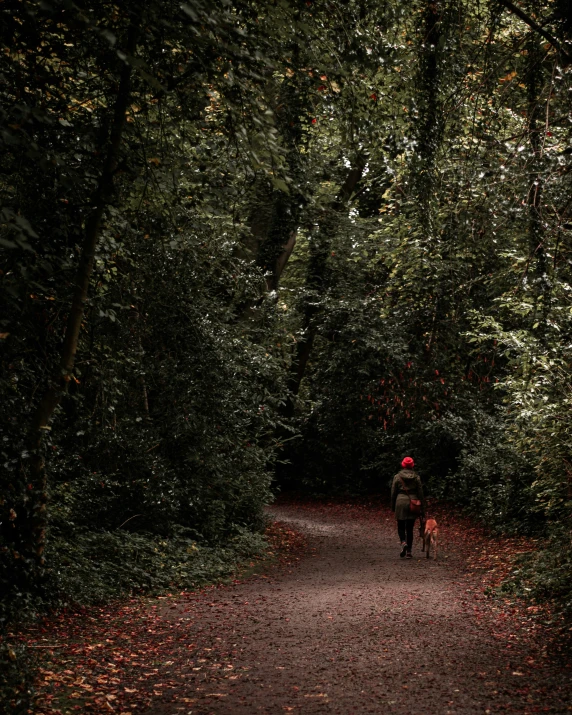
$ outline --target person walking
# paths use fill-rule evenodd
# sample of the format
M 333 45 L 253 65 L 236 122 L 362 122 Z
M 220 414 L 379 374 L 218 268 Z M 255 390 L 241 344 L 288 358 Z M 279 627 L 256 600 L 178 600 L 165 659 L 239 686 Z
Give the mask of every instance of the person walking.
M 401 546 L 400 558 L 412 558 L 412 552 L 414 524 L 418 514 L 411 513 L 410 500 L 421 500 L 421 518 L 423 522 L 426 504 L 420 477 L 414 470 L 414 460 L 410 457 L 405 457 L 402 462 L 402 470 L 396 474 L 393 480 L 391 494 L 391 501 L 392 509 L 395 513 Z

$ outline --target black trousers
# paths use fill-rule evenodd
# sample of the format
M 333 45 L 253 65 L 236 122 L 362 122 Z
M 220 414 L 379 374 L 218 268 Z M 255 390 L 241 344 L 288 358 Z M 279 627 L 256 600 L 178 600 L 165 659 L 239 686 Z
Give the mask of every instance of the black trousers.
M 398 520 L 397 522 L 399 538 L 402 543 L 405 542 L 407 543 L 407 550 L 411 552 L 413 543 L 415 519 L 406 519 L 404 520 Z

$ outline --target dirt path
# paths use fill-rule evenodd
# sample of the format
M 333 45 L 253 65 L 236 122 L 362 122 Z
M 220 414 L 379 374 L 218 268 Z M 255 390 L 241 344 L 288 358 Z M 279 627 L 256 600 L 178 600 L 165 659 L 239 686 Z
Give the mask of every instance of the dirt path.
M 190 660 L 186 670 L 175 677 L 185 687 L 188 709 L 182 711 L 180 700 L 159 710 L 157 702 L 149 713 L 225 713 L 281 712 L 320 713 L 432 713 L 565 712 L 572 709 L 571 670 L 552 665 L 542 654 L 542 645 L 504 630 L 496 615 L 480 608 L 478 589 L 461 574 L 462 560 L 454 555 L 454 544 L 445 542 L 438 561 L 425 560 L 418 551 L 412 561 L 399 559 L 394 523 L 388 513 L 379 520 L 319 509 L 284 507 L 272 509 L 273 517 L 307 533 L 318 551 L 291 572 L 272 579 L 256 579 L 229 590 L 218 590 L 199 603 L 188 626 L 188 636 L 204 657 Z M 172 619 L 185 612 L 180 608 L 169 611 Z
M 321 506 L 273 507 L 273 517 L 304 532 L 314 548 L 297 566 L 226 587 L 213 588 L 194 595 L 163 600 L 146 621 L 137 610 L 122 613 L 126 643 L 121 647 L 109 638 L 93 648 L 93 683 L 115 683 L 119 697 L 108 695 L 95 710 L 135 715 L 185 715 L 273 713 L 337 713 L 344 715 L 367 713 L 435 714 L 568 712 L 572 710 L 572 679 L 570 669 L 547 656 L 539 629 L 530 628 L 482 595 L 482 586 L 475 576 L 464 575 L 464 559 L 457 554 L 457 545 L 445 528 L 438 562 L 422 558 L 416 540 L 414 560 L 400 560 L 392 514 Z M 148 692 L 147 706 L 128 701 L 143 689 Z

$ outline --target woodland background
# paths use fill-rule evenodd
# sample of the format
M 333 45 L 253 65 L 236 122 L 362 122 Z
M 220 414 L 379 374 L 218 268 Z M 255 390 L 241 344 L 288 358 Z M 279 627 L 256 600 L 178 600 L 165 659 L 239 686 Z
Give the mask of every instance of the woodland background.
M 224 0 L 88 2 L 7 0 L 0 7 L 1 376 L 0 573 L 2 626 L 47 607 L 90 602 L 212 578 L 262 547 L 262 508 L 278 489 L 325 494 L 384 492 L 402 456 L 411 453 L 432 494 L 476 514 L 495 530 L 535 535 L 540 550 L 517 566 L 513 586 L 572 613 L 572 437 L 569 426 L 572 409 L 572 9 L 569 0 L 321 0 Z M 2 639 L 4 663 L 18 673 L 24 656 Z

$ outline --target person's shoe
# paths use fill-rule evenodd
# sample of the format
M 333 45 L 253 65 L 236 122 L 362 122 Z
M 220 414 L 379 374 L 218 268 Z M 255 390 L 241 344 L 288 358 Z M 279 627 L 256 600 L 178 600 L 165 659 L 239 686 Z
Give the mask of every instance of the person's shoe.
M 403 558 L 406 556 L 407 550 L 407 546 L 406 542 L 402 542 L 401 547 L 400 557 Z
M 411 551 L 408 551 L 406 555 L 407 558 L 412 558 L 412 554 Z

